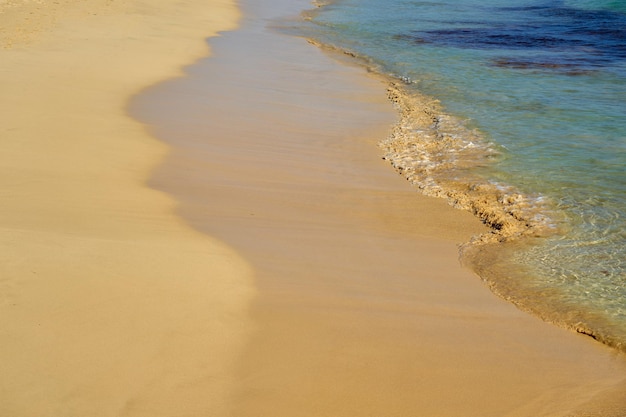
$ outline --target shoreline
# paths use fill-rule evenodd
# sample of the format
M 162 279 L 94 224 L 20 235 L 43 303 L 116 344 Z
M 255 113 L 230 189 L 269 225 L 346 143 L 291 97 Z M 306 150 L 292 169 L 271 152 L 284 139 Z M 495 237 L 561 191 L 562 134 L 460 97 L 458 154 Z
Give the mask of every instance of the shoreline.
M 592 312 L 581 313 L 577 306 L 565 303 L 555 304 L 553 300 L 558 298 L 557 289 L 552 289 L 553 298 L 545 298 L 546 289 L 537 289 L 525 284 L 531 274 L 511 259 L 516 250 L 540 245 L 539 241 L 559 234 L 563 227 L 563 215 L 559 214 L 539 197 L 523 194 L 513 186 L 492 183 L 478 176 L 467 176 L 460 182 L 454 168 L 446 168 L 451 162 L 445 160 L 451 147 L 453 157 L 464 161 L 462 169 L 485 164 L 485 160 L 497 153 L 491 146 L 469 131 L 463 133 L 474 145 L 465 150 L 467 138 L 460 140 L 450 138 L 445 128 L 441 128 L 442 120 L 454 118 L 444 112 L 438 99 L 424 95 L 416 90 L 410 91 L 403 81 L 385 73 L 366 58 L 347 50 L 306 38 L 309 43 L 327 52 L 337 60 L 359 66 L 381 78 L 381 83 L 387 86 L 388 98 L 397 110 L 400 119 L 393 126 L 389 135 L 377 143 L 383 152 L 383 159 L 423 195 L 444 200 L 454 208 L 471 213 L 488 228 L 459 244 L 461 262 L 480 277 L 497 296 L 515 305 L 521 310 L 553 325 L 587 336 L 621 353 L 626 353 L 623 334 L 614 324 Z M 459 128 L 458 122 L 446 122 Z M 460 153 L 467 154 L 459 158 Z
M 477 103 L 485 114 L 474 121 L 467 111 L 474 104 L 458 97 L 454 100 L 441 89 L 441 95 L 424 95 L 419 74 L 425 75 L 434 70 L 428 66 L 390 61 L 385 63 L 376 59 L 386 60 L 384 52 L 372 44 L 369 53 L 367 46 L 341 38 L 350 32 L 356 21 L 345 16 L 350 23 L 343 29 L 323 28 L 334 20 L 333 11 L 316 23 L 307 23 L 301 32 L 315 39 L 311 43 L 353 59 L 371 71 L 388 80 L 388 92 L 401 117 L 389 137 L 379 142 L 385 157 L 399 173 L 418 188 L 422 194 L 444 198 L 453 206 L 472 212 L 492 229 L 489 233 L 474 237 L 472 241 L 462 247 L 463 262 L 480 276 L 497 295 L 547 322 L 588 336 L 622 353 L 626 353 L 626 330 L 620 316 L 621 306 L 619 255 L 619 223 L 613 224 L 610 218 L 620 218 L 619 203 L 597 203 L 597 214 L 593 208 L 594 197 L 576 202 L 575 194 L 595 196 L 594 188 L 585 191 L 582 181 L 580 192 L 559 192 L 570 187 L 558 187 L 558 178 L 552 178 L 545 182 L 553 185 L 542 188 L 532 172 L 517 165 L 517 175 L 511 175 L 504 166 L 514 160 L 508 148 L 532 160 L 532 155 L 524 154 L 522 140 L 517 148 L 512 142 L 499 144 L 488 140 L 485 133 L 471 128 L 456 114 L 447 114 L 439 99 L 445 97 L 458 106 L 465 106 L 468 125 L 478 126 L 485 120 L 490 120 L 489 131 L 502 133 L 515 128 L 516 122 L 510 108 L 508 122 L 498 122 L 493 116 L 498 110 L 491 111 Z M 313 20 L 325 4 L 305 12 L 305 20 Z M 521 172 L 525 172 L 534 186 L 519 188 L 515 186 L 526 182 Z M 480 102 L 480 93 L 465 85 L 466 89 Z M 456 73 L 459 86 L 464 84 L 462 73 Z M 373 33 L 365 29 L 368 40 Z M 536 172 L 544 172 L 541 167 L 535 166 Z M 423 55 L 420 61 L 429 62 Z M 562 185 L 568 182 L 560 177 Z
M 376 144 L 396 118 L 379 80 L 354 66 L 340 63 L 303 41 L 266 29 L 284 15 L 295 16 L 305 5 L 281 0 L 242 3 L 181 1 L 174 5 L 167 2 L 85 0 L 79 3 L 65 2 L 38 31 L 0 51 L 5 66 L 1 117 L 7 140 L 0 145 L 1 182 L 5 203 L 0 209 L 0 373 L 0 413 L 14 416 L 169 416 L 177 414 L 249 417 L 298 417 L 422 414 L 432 416 L 583 416 L 623 410 L 625 358 L 592 341 L 534 319 L 492 295 L 476 277 L 459 265 L 456 243 L 485 228 L 473 218 L 437 199 L 419 196 L 380 157 Z M 38 3 L 29 11 L 43 13 Z
M 228 1 L 200 2 L 196 1 L 160 2 L 109 0 L 60 1 L 47 3 L 11 0 L 0 5 L 1 45 L 2 65 L 0 115 L 4 139 L 0 145 L 0 187 L 4 199 L 0 209 L 0 338 L 0 414 L 8 416 L 123 416 L 191 414 L 228 415 L 233 387 L 232 368 L 250 330 L 246 309 L 254 293 L 250 265 L 226 244 L 192 229 L 173 213 L 177 204 L 171 197 L 145 186 L 148 176 L 170 150 L 146 133 L 145 128 L 126 114 L 127 100 L 144 87 L 182 74 L 181 66 L 209 53 L 205 38 L 236 27 L 239 16 L 236 6 Z
M 500 151 L 480 134 L 469 130 L 457 117 L 446 113 L 438 98 L 425 95 L 412 85 L 413 81 L 387 72 L 370 58 L 350 50 L 302 35 L 309 42 L 341 60 L 346 59 L 379 76 L 387 87 L 388 97 L 398 112 L 399 120 L 394 124 L 390 134 L 378 143 L 384 154 L 383 158 L 403 177 L 418 189 L 422 195 L 444 199 L 451 206 L 471 213 L 489 228 L 460 245 L 462 263 L 477 274 L 497 296 L 514 304 L 520 309 L 553 325 L 585 335 L 621 353 L 626 353 L 623 329 L 596 311 L 581 311 L 579 305 L 564 300 L 566 294 L 560 295 L 557 289 L 533 285 L 533 271 L 514 261 L 514 253 L 533 247 L 541 246 L 543 241 L 563 234 L 568 227 L 565 214 L 559 212 L 548 197 L 521 191 L 510 184 L 491 181 L 470 171 L 474 168 L 489 165 L 489 159 L 498 157 Z M 324 5 L 320 5 L 313 9 L 303 11 L 303 18 L 310 21 Z M 549 292 L 553 297 L 544 297 Z
M 178 213 L 197 229 L 225 241 L 252 262 L 258 292 L 250 312 L 256 328 L 240 361 L 234 415 L 244 416 L 397 415 L 417 412 L 434 416 L 468 415 L 573 416 L 599 404 L 603 407 L 621 407 L 624 359 L 589 339 L 539 321 L 492 294 L 476 277 L 458 265 L 456 244 L 483 228 L 474 217 L 449 207 L 444 201 L 416 195 L 380 157 L 376 143 L 385 136 L 396 115 L 384 94 L 384 85 L 355 66 L 337 62 L 304 41 L 273 32 L 307 7 L 274 1 L 257 4 L 242 3 L 244 22 L 239 30 L 212 41 L 216 54 L 187 68 L 188 77 L 153 86 L 133 102 L 131 113 L 153 127 L 151 132 L 175 149 L 150 182 L 182 202 Z M 618 390 L 600 402 L 593 399 L 614 388 Z

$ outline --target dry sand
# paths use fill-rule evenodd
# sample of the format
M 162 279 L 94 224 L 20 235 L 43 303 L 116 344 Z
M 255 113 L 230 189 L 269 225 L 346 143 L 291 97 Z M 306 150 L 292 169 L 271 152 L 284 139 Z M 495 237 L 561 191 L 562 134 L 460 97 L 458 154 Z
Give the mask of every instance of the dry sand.
M 128 98 L 143 87 L 180 74 L 181 66 L 209 53 L 204 38 L 235 26 L 240 14 L 229 1 L 130 1 L 102 0 L 0 1 L 0 195 L 0 416 L 19 417 L 227 415 L 234 363 L 248 330 L 246 308 L 253 293 L 250 265 L 224 244 L 195 231 L 174 215 L 175 202 L 169 197 L 144 185 L 150 173 L 167 152 L 166 146 L 147 135 L 143 126 L 124 114 Z
M 10 1 L 0 2 L 3 11 L 34 11 L 38 19 L 24 15 L 23 37 L 2 35 L 0 190 L 0 416 L 124 416 L 349 417 L 370 416 L 566 416 L 582 405 L 590 416 L 621 416 L 625 359 L 588 338 L 547 325 L 494 297 L 474 275 L 459 266 L 456 245 L 484 228 L 475 219 L 434 199 L 422 198 L 380 158 L 376 145 L 396 117 L 385 97 L 384 84 L 355 67 L 340 64 L 304 41 L 267 30 L 274 17 L 295 13 L 307 3 L 275 0 L 243 2 L 243 28 L 211 39 L 213 56 L 188 68 L 184 77 L 160 83 L 132 99 L 130 113 L 151 127 L 149 131 L 172 146 L 169 152 L 124 113 L 129 97 L 143 87 L 177 75 L 179 66 L 209 52 L 201 38 L 235 26 L 239 14 L 229 3 L 216 1 L 63 1 L 50 4 Z M 150 185 L 173 195 L 180 205 L 165 194 L 143 185 L 152 171 Z M 171 213 L 175 209 L 199 234 Z

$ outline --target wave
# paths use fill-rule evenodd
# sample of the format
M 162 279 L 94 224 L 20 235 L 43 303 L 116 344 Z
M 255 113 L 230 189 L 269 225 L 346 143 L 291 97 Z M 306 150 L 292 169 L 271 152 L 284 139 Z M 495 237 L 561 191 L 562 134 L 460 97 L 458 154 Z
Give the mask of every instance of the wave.
M 379 144 L 384 153 L 384 159 L 388 160 L 395 169 L 426 195 L 445 198 L 454 207 L 470 211 L 491 228 L 491 233 L 478 237 L 473 243 L 501 242 L 525 236 L 544 237 L 557 233 L 556 213 L 551 212 L 547 199 L 542 196 L 525 194 L 512 186 L 491 181 L 477 174 L 479 169 L 488 167 L 500 154 L 495 145 L 485 140 L 478 131 L 468 129 L 462 121 L 444 112 L 437 100 L 425 96 L 415 91 L 409 91 L 397 82 L 389 82 L 388 95 L 398 110 L 400 117 L 391 134 Z
M 471 241 L 461 246 L 461 255 L 463 263 L 477 273 L 495 294 L 543 320 L 588 336 L 618 350 L 626 351 L 626 335 L 622 326 L 589 308 L 581 308 L 581 300 L 555 287 L 547 287 L 539 280 L 535 279 L 537 272 L 520 259 L 520 254 L 531 254 L 549 238 L 564 235 L 567 221 L 556 205 L 544 196 L 524 194 L 511 185 L 495 183 L 476 173 L 483 167 L 490 165 L 500 155 L 497 147 L 484 139 L 478 131 L 468 129 L 462 121 L 445 113 L 439 102 L 397 82 L 391 82 L 388 88 L 389 97 L 399 111 L 400 116 L 389 137 L 380 142 L 385 158 L 402 175 L 426 195 L 444 198 L 454 207 L 470 211 L 491 228 L 489 233 L 474 237 Z

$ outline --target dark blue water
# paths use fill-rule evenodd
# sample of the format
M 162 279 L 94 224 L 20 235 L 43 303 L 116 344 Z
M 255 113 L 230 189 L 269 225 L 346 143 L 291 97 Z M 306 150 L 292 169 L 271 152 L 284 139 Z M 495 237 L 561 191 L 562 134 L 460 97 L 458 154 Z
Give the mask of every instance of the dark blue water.
M 395 83 L 390 92 L 402 116 L 393 136 L 381 143 L 388 160 L 425 193 L 448 198 L 453 204 L 472 211 L 493 227 L 494 233 L 478 240 L 466 252 L 466 259 L 497 293 L 547 319 L 583 332 L 624 350 L 626 345 L 626 1 L 566 1 L 524 0 L 513 3 L 502 0 L 411 1 L 339 0 L 306 13 L 307 21 L 300 30 L 308 37 L 354 56 Z

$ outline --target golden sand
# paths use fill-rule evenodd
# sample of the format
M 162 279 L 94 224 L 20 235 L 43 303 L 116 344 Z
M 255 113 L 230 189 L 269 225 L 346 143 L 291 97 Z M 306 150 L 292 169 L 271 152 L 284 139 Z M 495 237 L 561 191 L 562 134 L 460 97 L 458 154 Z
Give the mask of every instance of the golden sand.
M 126 100 L 141 88 L 180 73 L 180 66 L 208 53 L 204 37 L 235 27 L 239 11 L 228 1 L 121 1 L 101 0 L 44 2 L 11 0 L 0 3 L 1 50 L 0 103 L 0 196 L 0 415 L 12 417 L 206 415 L 226 415 L 232 382 L 232 366 L 247 332 L 246 308 L 252 293 L 251 272 L 247 263 L 223 243 L 192 230 L 173 214 L 175 201 L 143 184 L 168 149 L 147 134 L 143 126 L 125 115 Z
M 619 412 L 620 385 L 626 371 L 625 359 L 587 338 L 542 323 L 492 295 L 478 279 L 458 264 L 457 244 L 485 229 L 477 220 L 437 200 L 422 198 L 381 159 L 376 145 L 397 117 L 385 97 L 385 86 L 359 68 L 339 64 L 305 41 L 266 30 L 270 18 L 303 7 L 290 1 L 244 2 L 247 25 L 212 42 L 212 56 L 182 74 L 180 68 L 209 52 L 203 38 L 234 27 L 240 15 L 230 2 L 83 0 L 53 2 L 0 0 L 0 28 L 20 28 L 2 32 L 0 92 L 0 194 L 0 415 L 13 417 L 156 416 L 316 417 L 397 416 L 569 416 L 581 404 L 590 415 L 607 415 L 606 403 Z M 173 146 L 160 144 L 124 112 L 128 109 L 150 127 L 149 132 Z M 130 97 L 150 85 L 155 85 L 131 101 Z

